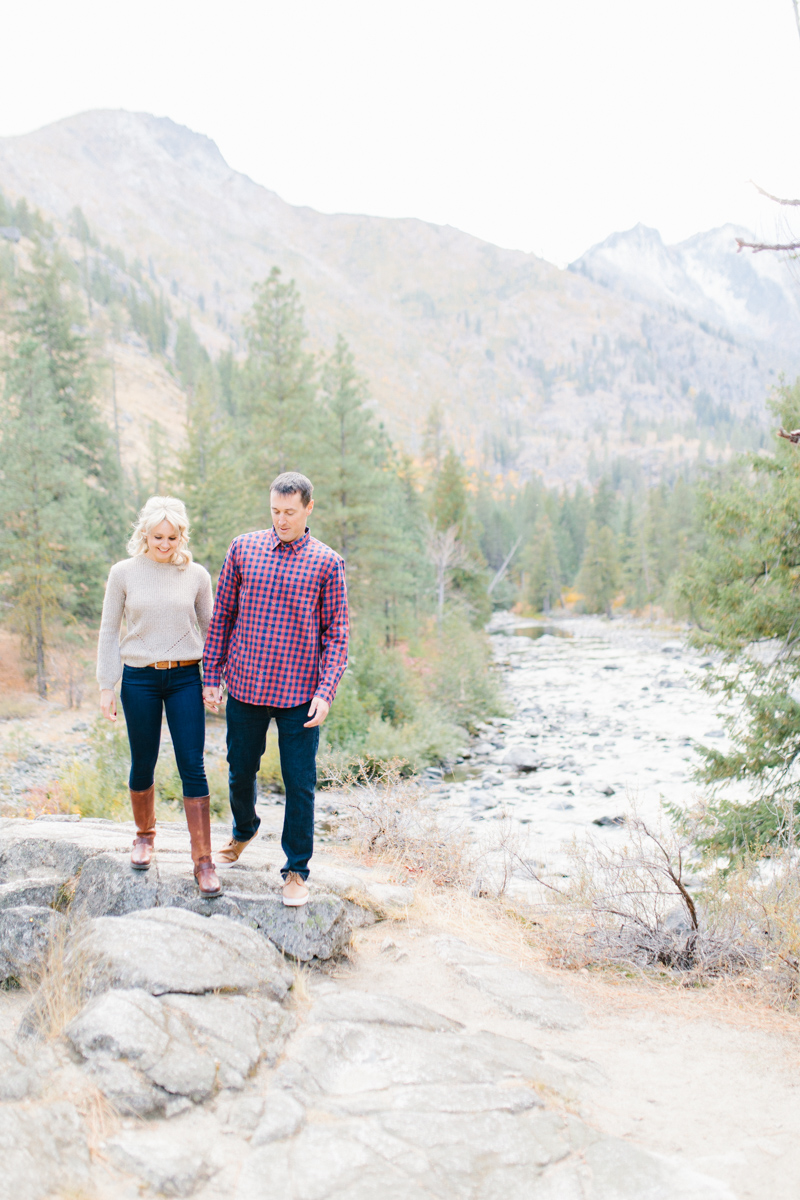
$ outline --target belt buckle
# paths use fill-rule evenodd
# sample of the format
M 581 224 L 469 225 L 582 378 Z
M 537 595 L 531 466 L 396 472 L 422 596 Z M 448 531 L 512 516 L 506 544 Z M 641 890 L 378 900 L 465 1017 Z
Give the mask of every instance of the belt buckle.
M 154 663 L 154 668 L 158 670 L 166 670 L 170 669 L 170 664 L 168 660 L 163 662 L 158 662 Z

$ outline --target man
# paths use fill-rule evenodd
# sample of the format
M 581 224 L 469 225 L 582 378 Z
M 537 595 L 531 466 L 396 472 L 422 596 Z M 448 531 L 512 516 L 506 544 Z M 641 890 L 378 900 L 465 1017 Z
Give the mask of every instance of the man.
M 218 869 L 233 865 L 256 834 L 261 820 L 256 814 L 257 776 L 271 718 L 277 722 L 281 766 L 286 796 L 282 846 L 287 859 L 282 871 L 284 904 L 295 907 L 308 902 L 308 864 L 313 852 L 314 807 L 319 726 L 324 722 L 347 662 L 348 614 L 343 560 L 326 545 L 312 537 L 306 523 L 314 507 L 312 483 L 299 472 L 279 474 L 269 489 L 273 528 L 237 536 L 231 544 L 220 575 L 212 617 L 204 648 L 204 701 L 213 712 L 219 710 L 222 672 L 227 686 L 227 755 L 233 828 L 231 841 L 216 858 Z

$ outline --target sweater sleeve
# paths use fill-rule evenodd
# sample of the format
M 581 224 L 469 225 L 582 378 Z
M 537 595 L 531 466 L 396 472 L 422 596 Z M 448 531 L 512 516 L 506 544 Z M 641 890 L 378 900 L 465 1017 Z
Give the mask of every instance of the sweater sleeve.
M 195 612 L 203 641 L 205 641 L 211 618 L 213 606 L 213 598 L 211 578 L 206 570 L 202 568 L 202 577 L 199 583 L 195 599 Z
M 122 665 L 120 651 L 120 633 L 126 598 L 125 587 L 119 573 L 112 568 L 107 582 L 98 641 L 97 679 L 101 689 L 113 689 L 122 675 Z

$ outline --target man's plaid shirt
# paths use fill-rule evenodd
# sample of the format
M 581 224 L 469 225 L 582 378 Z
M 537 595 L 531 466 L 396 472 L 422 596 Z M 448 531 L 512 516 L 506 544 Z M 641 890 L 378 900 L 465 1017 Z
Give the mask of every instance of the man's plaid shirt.
M 330 704 L 347 663 L 348 613 L 343 560 L 330 548 L 311 536 L 309 531 L 292 543 L 283 543 L 272 528 L 242 535 L 232 541 L 220 574 L 211 622 L 206 637 L 203 660 L 205 686 L 219 686 L 223 673 L 229 693 L 242 702 L 285 708 L 297 706 L 319 696 Z

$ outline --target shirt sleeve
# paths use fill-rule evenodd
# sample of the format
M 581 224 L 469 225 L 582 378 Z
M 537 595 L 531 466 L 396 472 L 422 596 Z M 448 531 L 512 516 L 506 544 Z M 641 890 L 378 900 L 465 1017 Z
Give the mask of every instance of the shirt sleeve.
M 120 650 L 120 633 L 126 598 L 125 586 L 112 567 L 107 583 L 102 612 L 101 623 L 98 640 L 97 679 L 101 689 L 114 689 L 122 674 L 122 666 Z
M 235 540 L 229 548 L 220 574 L 211 617 L 205 641 L 203 660 L 203 686 L 216 687 L 220 685 L 231 635 L 238 614 L 239 592 L 241 580 L 237 560 Z
M 195 611 L 201 635 L 205 642 L 209 627 L 213 608 L 213 599 L 211 578 L 207 571 L 203 569 L 195 599 Z
M 346 668 L 349 632 L 349 622 L 344 563 L 342 559 L 338 558 L 333 570 L 322 588 L 321 595 L 319 684 L 314 692 L 329 704 L 333 702 L 337 686 Z

